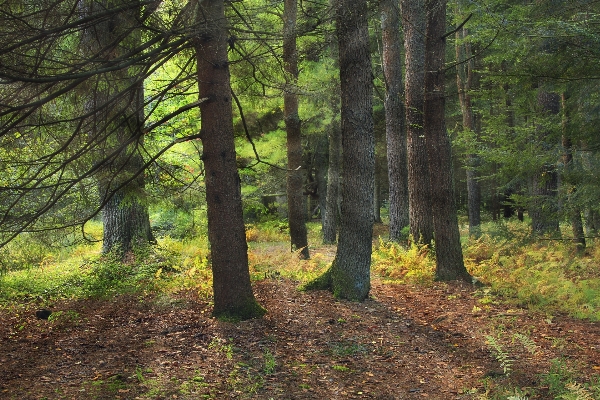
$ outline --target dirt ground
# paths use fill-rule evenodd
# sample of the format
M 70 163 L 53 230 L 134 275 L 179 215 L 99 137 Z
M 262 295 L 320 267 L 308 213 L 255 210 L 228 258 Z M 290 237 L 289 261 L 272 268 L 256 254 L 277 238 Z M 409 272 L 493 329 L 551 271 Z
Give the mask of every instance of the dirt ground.
M 55 317 L 49 321 L 35 319 L 36 304 L 31 303 L 16 307 L 0 309 L 0 399 L 200 399 L 204 398 L 295 399 L 451 399 L 486 398 L 485 394 L 499 393 L 504 388 L 529 388 L 529 399 L 552 399 L 540 375 L 550 370 L 551 360 L 559 358 L 584 374 L 583 381 L 600 372 L 600 324 L 558 316 L 551 318 L 493 302 L 472 287 L 464 284 L 439 284 L 429 287 L 387 284 L 374 279 L 371 298 L 361 303 L 334 300 L 329 292 L 299 292 L 295 281 L 271 278 L 254 284 L 257 298 L 269 310 L 265 318 L 233 324 L 212 319 L 210 302 L 187 290 L 174 295 L 123 296 L 110 300 L 64 301 L 52 306 Z M 506 356 L 507 375 L 486 336 L 492 336 Z

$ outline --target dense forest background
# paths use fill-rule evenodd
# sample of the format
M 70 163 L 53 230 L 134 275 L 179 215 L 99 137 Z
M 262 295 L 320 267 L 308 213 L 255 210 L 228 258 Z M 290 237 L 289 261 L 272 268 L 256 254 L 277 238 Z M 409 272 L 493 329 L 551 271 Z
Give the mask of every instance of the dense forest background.
M 600 136 L 597 132 L 600 113 L 600 11 L 595 1 L 338 0 L 334 1 L 112 0 L 5 0 L 0 2 L 0 291 L 3 304 L 31 303 L 46 309 L 58 299 L 115 296 L 130 291 L 191 289 L 210 299 L 210 314 L 228 322 L 259 318 L 270 312 L 253 287 L 257 279 L 286 277 L 300 282 L 303 290 L 328 289 L 337 300 L 370 301 L 372 283 L 383 277 L 396 283 L 464 285 L 487 300 L 494 294 L 532 309 L 550 310 L 593 321 L 600 319 L 597 234 L 600 227 Z M 588 376 L 541 393 L 593 395 L 600 387 Z M 512 364 L 495 336 L 487 342 L 507 376 Z M 285 252 L 264 250 L 264 243 L 279 243 Z M 486 309 L 487 302 L 474 306 L 474 315 Z M 517 396 L 514 382 L 506 386 Z

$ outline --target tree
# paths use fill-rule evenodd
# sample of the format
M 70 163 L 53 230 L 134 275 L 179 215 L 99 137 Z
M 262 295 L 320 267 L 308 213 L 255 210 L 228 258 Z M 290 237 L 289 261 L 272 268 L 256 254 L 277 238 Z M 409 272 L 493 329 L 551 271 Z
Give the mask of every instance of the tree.
M 227 24 L 223 0 L 205 0 L 200 3 L 196 23 L 200 29 L 195 40 L 200 98 L 207 99 L 200 104 L 202 126 L 201 137 L 203 148 L 202 159 L 204 163 L 208 221 L 208 228 L 212 262 L 214 302 L 213 315 L 220 317 L 239 319 L 248 319 L 262 316 L 266 311 L 256 302 L 252 291 L 248 267 L 248 259 L 242 208 L 240 180 L 237 170 L 233 128 L 232 99 L 227 51 L 228 45 Z
M 301 135 L 301 123 L 298 110 L 297 82 L 298 78 L 298 62 L 296 42 L 297 0 L 285 0 L 283 18 L 284 23 L 283 54 L 283 59 L 286 82 L 284 89 L 284 114 L 287 136 L 287 156 L 288 160 L 287 183 L 287 198 L 291 245 L 292 250 L 299 250 L 300 257 L 308 260 L 309 254 L 306 223 L 306 209 L 303 196 L 302 146 Z
M 155 18 L 156 2 L 124 1 L 94 4 L 98 13 L 85 9 L 93 3 L 65 1 L 54 2 L 10 2 L 4 5 L 0 21 L 3 31 L 0 37 L 0 79 L 3 85 L 0 91 L 0 130 L 2 161 L 0 166 L 2 199 L 0 203 L 0 248 L 21 233 L 80 227 L 98 214 L 100 208 L 112 200 L 124 199 L 118 210 L 124 209 L 143 189 L 142 175 L 145 168 L 171 147 L 190 139 L 186 134 L 170 137 L 170 142 L 151 152 L 141 138 L 173 118 L 197 106 L 188 103 L 144 127 L 142 122 L 152 116 L 152 107 L 146 116 L 142 115 L 141 83 L 160 65 L 190 46 L 188 30 L 177 29 L 177 36 L 162 29 L 173 21 Z M 129 225 L 144 236 L 148 232 L 145 216 L 143 224 L 135 222 Z M 164 98 L 166 89 L 145 101 L 144 106 Z M 98 182 L 103 184 L 102 199 L 98 199 Z
M 475 60 L 473 57 L 470 43 L 467 41 L 468 31 L 464 26 L 464 21 L 463 26 L 456 31 L 456 41 L 455 48 L 456 52 L 458 97 L 462 115 L 462 128 L 467 137 L 477 136 L 476 118 L 472 102 L 471 89 L 472 91 L 475 78 Z M 479 181 L 477 175 L 477 169 L 479 162 L 479 158 L 475 151 L 470 151 L 466 156 L 467 171 L 466 171 L 468 203 L 469 233 L 471 236 L 478 237 L 481 235 L 481 216 L 480 212 L 481 206 L 481 191 Z
M 405 115 L 403 104 L 403 92 L 401 51 L 402 45 L 400 38 L 400 18 L 399 2 L 392 0 L 382 0 L 380 4 L 382 32 L 383 55 L 383 71 L 386 85 L 385 102 L 385 114 L 389 186 L 389 238 L 393 241 L 401 241 L 402 237 L 402 231 L 404 227 L 409 226 L 409 204 L 406 136 L 404 121 Z
M 424 104 L 425 44 L 425 38 L 424 34 L 426 25 L 424 0 L 403 0 L 401 6 L 404 37 L 406 73 L 405 77 L 407 154 L 410 233 L 415 241 L 429 244 L 433 239 L 433 222 L 431 212 L 431 198 L 427 149 L 423 130 L 424 122 L 423 110 Z
M 327 184 L 326 207 L 322 228 L 323 236 L 323 242 L 326 244 L 334 244 L 337 240 L 337 231 L 339 215 L 339 207 L 338 203 L 339 199 L 340 175 L 340 162 L 342 146 L 341 131 L 338 121 L 334 120 L 328 130 L 329 159 Z
M 536 235 L 541 235 L 549 233 L 559 232 L 558 209 L 557 199 L 558 189 L 558 172 L 556 168 L 556 164 L 547 163 L 538 166 L 538 171 L 533 171 L 530 182 L 531 201 L 529 211 L 531 219 L 532 232 Z M 540 87 L 538 91 L 537 99 L 540 115 L 544 117 L 558 116 L 560 112 L 560 98 L 557 93 L 548 91 L 545 87 Z M 538 145 L 541 150 L 553 144 L 549 143 L 555 136 L 548 125 L 544 124 L 537 127 L 538 137 Z
M 339 0 L 336 6 L 336 27 L 338 36 L 341 96 L 342 165 L 343 171 L 341 216 L 339 241 L 335 258 L 331 266 L 323 275 L 307 285 L 307 288 L 330 288 L 336 297 L 358 301 L 362 301 L 368 296 L 370 289 L 370 269 L 372 245 L 374 179 L 374 142 L 372 108 L 372 78 L 367 17 L 367 5 L 365 0 Z
M 140 68 L 131 67 L 96 75 L 88 84 L 92 98 L 87 102 L 89 111 L 94 117 L 91 135 L 95 135 L 99 124 L 112 132 L 106 140 L 104 151 L 99 152 L 99 158 L 105 158 L 106 154 L 116 150 L 118 154 L 102 167 L 98 182 L 100 203 L 102 207 L 103 235 L 103 253 L 115 252 L 123 256 L 135 245 L 144 245 L 155 241 L 151 230 L 147 205 L 144 200 L 144 174 L 139 172 L 143 169 L 143 158 L 140 152 L 143 138 L 144 114 L 143 80 L 138 80 Z M 138 19 L 141 11 L 138 6 L 118 13 L 111 13 L 97 23 L 83 31 L 82 50 L 87 58 L 103 59 L 107 65 L 113 57 L 119 58 L 141 44 L 141 35 Z M 91 18 L 96 14 L 106 13 L 110 9 L 108 1 L 89 1 L 80 6 L 85 9 L 84 16 Z M 133 143 L 125 144 L 132 139 Z
M 573 237 L 573 241 L 576 245 L 578 250 L 582 250 L 586 248 L 586 240 L 584 232 L 581 209 L 574 199 L 576 195 L 577 187 L 573 179 L 573 174 L 575 163 L 573 159 L 572 147 L 572 143 L 569 130 L 569 118 L 566 104 L 568 95 L 562 92 L 561 98 L 562 120 L 562 143 L 563 151 L 562 160 L 563 168 L 561 180 L 566 202 L 565 206 L 571 225 Z
M 436 280 L 453 280 L 462 279 L 470 282 L 471 278 L 464 265 L 453 187 L 451 151 L 450 140 L 447 133 L 445 121 L 445 74 L 446 0 L 426 0 L 427 29 L 426 33 L 425 78 L 424 130 L 427 144 L 431 186 L 432 210 L 435 235 L 436 263 Z

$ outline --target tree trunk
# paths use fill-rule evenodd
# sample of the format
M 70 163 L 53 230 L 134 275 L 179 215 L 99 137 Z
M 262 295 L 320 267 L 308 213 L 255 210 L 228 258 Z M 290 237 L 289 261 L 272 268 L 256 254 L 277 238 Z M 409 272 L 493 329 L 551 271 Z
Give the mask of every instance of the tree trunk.
M 105 135 L 103 150 L 97 155 L 101 160 L 109 153 L 118 150 L 119 154 L 101 168 L 98 183 L 100 199 L 103 204 L 102 214 L 103 228 L 103 253 L 114 252 L 123 256 L 135 245 L 143 245 L 155 242 L 151 230 L 147 206 L 142 199 L 144 192 L 143 158 L 139 150 L 143 137 L 144 111 L 143 82 L 138 81 L 136 67 L 130 67 L 98 75 L 92 88 L 93 98 L 89 103 L 89 112 L 94 115 L 94 132 L 89 133 L 94 136 Z M 138 9 L 134 8 L 123 12 L 111 14 L 109 18 L 83 31 L 82 50 L 88 57 L 101 58 L 108 62 L 113 58 L 118 57 L 141 42 L 140 32 L 136 30 Z M 85 14 L 103 13 L 115 5 L 106 0 L 97 2 L 82 2 L 80 6 Z
M 565 206 L 571 225 L 573 236 L 573 240 L 578 250 L 584 250 L 586 247 L 586 242 L 583 225 L 581 209 L 579 205 L 575 204 L 574 197 L 577 188 L 575 184 L 570 182 L 570 175 L 573 168 L 574 160 L 573 162 L 572 144 L 569 132 L 569 119 L 566 106 L 567 100 L 566 94 L 562 92 L 561 100 L 563 115 L 562 140 L 563 154 L 562 158 L 563 166 L 563 176 L 561 180 L 561 184 L 566 197 L 566 202 Z
M 329 160 L 327 185 L 326 206 L 322 229 L 324 244 L 334 244 L 337 240 L 337 231 L 339 216 L 339 208 L 338 203 L 339 197 L 340 175 L 341 141 L 341 130 L 339 124 L 334 120 L 331 125 L 329 131 Z
M 372 73 L 369 46 L 366 0 L 339 0 L 337 4 L 337 14 L 336 19 L 338 38 L 341 92 L 342 154 L 343 172 L 341 218 L 339 241 L 336 255 L 331 267 L 320 277 L 306 285 L 307 289 L 331 289 L 335 297 L 357 301 L 366 299 L 370 290 L 370 270 L 372 247 L 374 177 L 374 138 L 372 108 Z
M 549 163 L 542 166 L 533 176 L 531 180 L 531 186 L 532 200 L 529 214 L 532 221 L 532 231 L 534 235 L 541 235 L 559 232 L 558 209 L 557 203 L 558 181 L 558 177 L 556 166 Z M 538 92 L 538 106 L 544 117 L 555 116 L 559 114 L 560 110 L 559 95 L 555 93 L 548 92 L 541 87 Z M 548 142 L 550 134 L 545 128 L 540 127 L 538 134 L 541 149 L 549 146 Z
M 414 240 L 425 243 L 430 243 L 433 239 L 433 222 L 431 212 L 431 201 L 429 172 L 427 150 L 423 128 L 424 121 L 423 116 L 425 60 L 425 15 L 424 0 L 402 0 L 402 16 L 404 36 L 406 76 L 405 81 L 407 153 L 409 209 L 410 232 Z
M 373 209 L 373 221 L 376 223 L 382 223 L 381 214 L 381 184 L 379 175 L 378 170 L 377 161 L 376 157 L 376 164 L 375 171 L 376 169 L 374 180 L 374 186 Z
M 370 270 L 372 245 L 374 175 L 374 139 L 372 109 L 372 73 L 370 55 L 366 0 L 338 0 L 336 17 L 338 38 L 341 92 L 342 153 L 342 166 L 343 170 L 341 218 L 339 241 L 336 255 L 331 268 L 331 283 L 333 292 L 336 297 L 360 301 L 366 298 L 370 290 Z
M 470 90 L 471 92 L 474 79 L 474 60 L 471 55 L 470 44 L 466 42 L 462 43 L 468 34 L 467 29 L 463 28 L 456 32 L 457 85 L 458 89 L 458 95 L 462 113 L 463 130 L 470 132 L 476 133 L 475 115 L 473 110 Z M 479 158 L 476 153 L 471 152 L 467 154 L 466 171 L 467 185 L 469 228 L 469 234 L 478 238 L 481 234 L 481 217 L 480 213 L 481 205 L 481 192 L 479 182 L 477 178 L 477 168 L 479 164 Z
M 214 300 L 213 314 L 218 317 L 237 319 L 248 319 L 262 316 L 266 311 L 256 302 L 252 291 L 248 267 L 247 247 L 242 209 L 240 179 L 237 170 L 234 137 L 229 68 L 227 53 L 227 34 L 223 0 L 204 0 L 200 4 L 197 16 L 197 26 L 202 28 L 198 33 L 195 44 L 197 59 L 200 98 L 207 98 L 200 106 L 202 127 L 201 136 L 203 148 L 202 160 L 204 164 L 208 223 L 208 234 L 211 248 Z
M 404 123 L 405 115 L 403 100 L 402 62 L 401 57 L 402 43 L 400 39 L 400 13 L 398 0 L 382 0 L 380 4 L 382 33 L 383 55 L 383 71 L 386 87 L 385 101 L 384 99 L 389 185 L 389 240 L 398 242 L 403 239 L 402 234 L 403 228 L 409 225 L 409 206 L 407 154 L 406 132 Z
M 453 191 L 451 149 L 449 137 L 446 130 L 445 119 L 445 51 L 446 5 L 446 0 L 426 0 L 427 27 L 426 32 L 425 81 L 425 103 L 424 107 L 425 123 L 424 129 L 427 143 L 431 184 L 432 210 L 435 235 L 436 263 L 436 279 L 445 281 L 461 279 L 471 283 L 471 278 L 464 265 L 456 208 Z
M 301 123 L 298 111 L 298 97 L 297 92 L 298 68 L 296 41 L 297 0 L 285 0 L 283 17 L 284 23 L 283 46 L 283 59 L 286 76 L 286 85 L 284 97 L 284 114 L 287 136 L 287 156 L 288 160 L 287 183 L 287 199 L 291 246 L 292 251 L 299 250 L 300 258 L 309 259 L 309 254 L 306 223 L 306 210 L 303 193 L 302 147 L 301 136 Z
M 327 186 L 328 156 L 327 152 L 328 146 L 328 141 L 327 137 L 323 132 L 317 136 L 317 141 L 314 157 L 315 179 L 317 187 L 317 191 L 320 215 L 322 225 L 324 219 L 327 201 L 326 202 L 327 194 Z

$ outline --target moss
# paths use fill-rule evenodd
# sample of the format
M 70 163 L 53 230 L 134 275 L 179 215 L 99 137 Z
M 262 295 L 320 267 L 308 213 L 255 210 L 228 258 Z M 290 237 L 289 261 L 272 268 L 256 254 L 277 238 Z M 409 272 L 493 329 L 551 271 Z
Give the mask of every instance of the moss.
M 329 267 L 323 274 L 316 278 L 308 282 L 300 287 L 300 290 L 304 291 L 317 290 L 331 290 L 332 286 L 332 267 Z
M 346 274 L 339 272 L 332 280 L 333 294 L 336 299 L 343 299 L 351 301 L 362 302 L 367 298 L 370 290 L 370 282 L 365 282 L 364 288 L 363 287 Z
M 267 310 L 263 307 L 253 298 L 251 298 L 245 303 L 243 305 L 222 310 L 215 310 L 212 315 L 219 320 L 229 322 L 237 322 L 245 320 L 260 318 L 266 314 Z

